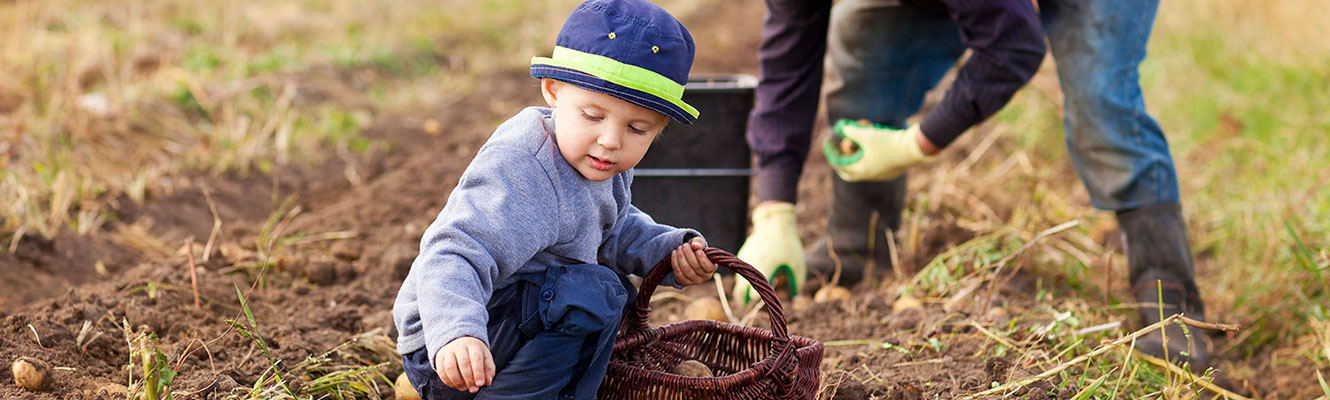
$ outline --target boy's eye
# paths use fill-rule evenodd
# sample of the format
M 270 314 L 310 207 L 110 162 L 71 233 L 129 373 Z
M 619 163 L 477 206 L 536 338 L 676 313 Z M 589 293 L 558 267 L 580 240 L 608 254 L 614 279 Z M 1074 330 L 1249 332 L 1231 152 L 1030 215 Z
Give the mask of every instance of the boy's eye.
M 639 134 L 643 134 L 647 133 L 647 129 L 640 128 L 636 126 L 630 125 L 628 127 L 631 132 Z
M 597 122 L 603 120 L 604 117 L 600 116 L 595 116 L 583 111 L 582 114 L 584 118 L 590 121 Z

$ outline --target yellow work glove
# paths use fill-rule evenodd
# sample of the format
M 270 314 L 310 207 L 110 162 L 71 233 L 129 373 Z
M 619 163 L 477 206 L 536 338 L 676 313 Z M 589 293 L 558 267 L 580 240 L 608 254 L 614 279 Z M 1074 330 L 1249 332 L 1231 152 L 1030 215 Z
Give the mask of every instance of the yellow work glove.
M 891 180 L 903 174 L 909 167 L 929 161 L 933 158 L 924 154 L 916 138 L 920 134 L 918 124 L 913 125 L 904 130 L 897 130 L 887 126 L 862 124 L 854 121 L 842 119 L 833 126 L 837 137 L 829 138 L 823 144 L 824 153 L 829 163 L 841 179 L 848 182 Z M 855 146 L 841 146 L 839 136 L 851 140 Z
M 773 280 L 779 274 L 785 274 L 792 297 L 798 294 L 806 279 L 806 265 L 801 242 L 796 229 L 794 204 L 786 202 L 763 203 L 754 209 L 752 217 L 753 230 L 735 256 L 748 263 L 764 274 L 768 280 Z M 760 297 L 752 290 L 750 283 L 741 277 L 737 277 L 733 293 L 734 297 L 745 304 Z

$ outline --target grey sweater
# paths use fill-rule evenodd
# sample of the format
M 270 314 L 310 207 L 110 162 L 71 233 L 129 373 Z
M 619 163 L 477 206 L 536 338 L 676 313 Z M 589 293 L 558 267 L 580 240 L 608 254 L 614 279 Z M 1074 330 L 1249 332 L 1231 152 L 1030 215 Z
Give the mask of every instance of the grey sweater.
M 431 365 L 438 350 L 457 337 L 472 336 L 489 345 L 486 305 L 494 291 L 513 283 L 513 274 L 544 271 L 549 266 L 568 263 L 568 259 L 607 266 L 619 273 L 645 276 L 649 269 L 696 231 L 658 224 L 630 204 L 631 169 L 599 183 L 585 178 L 563 158 L 555 143 L 553 113 L 549 108 L 529 107 L 499 126 L 465 170 L 442 211 L 421 238 L 420 251 L 402 285 L 392 310 L 399 333 L 397 348 L 402 355 L 427 347 Z

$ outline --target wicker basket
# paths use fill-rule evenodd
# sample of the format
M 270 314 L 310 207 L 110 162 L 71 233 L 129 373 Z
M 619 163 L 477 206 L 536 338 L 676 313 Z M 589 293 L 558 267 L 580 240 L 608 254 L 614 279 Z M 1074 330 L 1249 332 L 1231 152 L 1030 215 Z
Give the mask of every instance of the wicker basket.
M 819 367 L 824 348 L 820 341 L 788 334 L 782 308 L 777 296 L 762 274 L 730 253 L 710 247 L 705 253 L 716 264 L 730 269 L 749 281 L 765 303 L 773 330 L 767 330 L 708 320 L 690 320 L 658 328 L 649 328 L 647 324 L 651 297 L 657 285 L 672 270 L 668 258 L 655 266 L 642 283 L 636 303 L 628 309 L 615 344 L 606 376 L 599 390 L 600 399 L 814 399 L 820 380 Z M 679 362 L 695 359 L 710 368 L 716 376 L 707 378 L 684 377 L 670 372 Z

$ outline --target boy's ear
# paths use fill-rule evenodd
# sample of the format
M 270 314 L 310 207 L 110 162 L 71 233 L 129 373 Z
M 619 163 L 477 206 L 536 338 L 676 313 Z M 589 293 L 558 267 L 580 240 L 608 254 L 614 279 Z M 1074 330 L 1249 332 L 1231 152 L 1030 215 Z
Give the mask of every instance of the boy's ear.
M 548 106 L 552 108 L 556 106 L 557 98 L 557 92 L 562 84 L 562 82 L 549 78 L 541 78 L 541 89 L 542 95 Z

